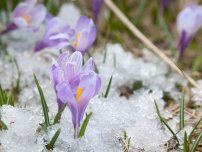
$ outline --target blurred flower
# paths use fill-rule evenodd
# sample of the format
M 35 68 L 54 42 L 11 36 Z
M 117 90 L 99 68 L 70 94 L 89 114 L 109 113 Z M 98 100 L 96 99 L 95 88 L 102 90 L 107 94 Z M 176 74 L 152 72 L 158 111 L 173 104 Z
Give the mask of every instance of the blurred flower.
M 179 58 L 180 59 L 183 57 L 184 53 L 185 50 L 188 45 L 191 41 L 193 37 L 200 28 L 201 28 L 202 24 L 202 7 L 197 5 L 198 4 L 192 3 L 183 9 L 179 14 L 177 18 L 177 26 L 178 32 L 180 36 L 179 44 L 178 45 L 180 53 Z
M 58 59 L 56 63 L 56 60 L 52 66 L 51 75 L 51 79 L 58 98 L 58 111 L 62 106 L 63 104 L 67 102 L 67 104 L 71 112 L 72 116 L 72 120 L 74 128 L 74 133 L 75 137 L 78 137 L 79 127 L 80 129 L 80 123 L 83 118 L 84 113 L 87 106 L 91 98 L 95 96 L 98 92 L 100 90 L 101 84 L 101 80 L 99 76 L 93 71 L 94 67 L 94 64 L 92 58 L 89 59 L 84 66 L 82 66 L 83 58 L 81 53 L 77 51 L 70 56 L 67 52 L 62 54 Z
M 162 10 L 164 12 L 168 4 L 168 0 L 161 0 Z
M 100 13 L 103 3 L 103 0 L 92 0 L 91 4 L 92 2 L 92 8 L 95 22 L 97 23 L 98 17 Z
M 4 34 L 14 30 L 18 28 L 26 27 L 27 28 L 36 29 L 42 22 L 45 18 L 46 14 L 46 10 L 44 6 L 40 4 L 36 4 L 36 0 L 27 0 L 27 1 L 20 3 L 19 3 L 15 9 L 12 14 L 11 20 L 7 27 L 4 31 L 1 32 L 1 34 Z
M 44 40 L 40 41 L 36 44 L 35 51 L 40 50 L 45 47 L 50 46 L 58 46 L 61 48 L 67 47 L 67 46 L 71 47 L 74 51 L 79 51 L 84 55 L 85 53 L 91 46 L 95 40 L 96 38 L 96 28 L 92 20 L 84 16 L 81 16 L 77 22 L 75 29 L 72 32 L 68 26 L 62 27 L 64 28 L 59 28 L 59 25 L 50 25 L 54 23 L 49 23 L 51 24 L 47 26 L 47 32 L 45 35 L 47 35 L 42 39 Z M 46 45 L 43 43 L 48 42 Z M 49 31 L 55 31 L 53 32 L 48 32 Z
M 91 19 L 90 19 L 85 16 L 81 16 L 77 22 L 75 29 L 75 33 L 71 40 L 72 48 L 73 46 L 74 50 L 79 51 L 84 55 L 87 50 L 88 52 L 88 50 L 91 46 L 95 40 L 96 38 L 96 27 Z
M 74 32 L 68 25 L 62 25 L 57 18 L 51 18 L 47 20 L 46 25 L 46 31 L 42 39 L 37 42 L 35 46 L 34 51 L 37 52 L 45 48 L 50 47 L 63 48 L 63 45 L 66 46 L 66 42 L 71 38 Z

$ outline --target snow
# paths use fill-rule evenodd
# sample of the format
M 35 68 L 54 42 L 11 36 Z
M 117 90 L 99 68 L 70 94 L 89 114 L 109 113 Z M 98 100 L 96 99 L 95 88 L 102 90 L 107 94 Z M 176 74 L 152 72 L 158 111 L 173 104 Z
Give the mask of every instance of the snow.
M 158 148 L 159 151 L 165 151 L 165 143 L 171 136 L 169 132 L 162 127 L 156 114 L 154 103 L 154 99 L 156 100 L 162 113 L 164 104 L 163 98 L 163 91 L 169 91 L 174 98 L 181 93 L 175 87 L 176 82 L 181 83 L 183 86 L 187 82 L 183 80 L 179 81 L 177 74 L 171 73 L 168 77 L 166 74 L 169 70 L 167 66 L 161 61 L 155 57 L 144 48 L 145 57 L 141 58 L 134 58 L 132 54 L 126 51 L 118 44 L 107 44 L 107 55 L 106 62 L 103 64 L 103 53 L 95 53 L 95 61 L 102 79 L 102 88 L 99 95 L 93 98 L 88 107 L 86 112 L 94 112 L 86 131 L 84 138 L 75 140 L 73 137 L 73 127 L 71 121 L 71 114 L 67 108 L 62 116 L 60 124 L 52 127 L 47 134 L 39 136 L 36 131 L 39 126 L 43 121 L 43 115 L 38 92 L 33 80 L 32 74 L 36 73 L 45 95 L 50 112 L 51 122 L 57 111 L 56 97 L 50 82 L 49 76 L 51 61 L 54 56 L 50 55 L 51 50 L 36 54 L 28 51 L 20 52 L 16 52 L 10 49 L 10 53 L 16 58 L 22 73 L 21 92 L 19 96 L 19 100 L 16 107 L 5 106 L 1 109 L 2 119 L 8 126 L 9 130 L 1 132 L 1 148 L 3 152 L 20 151 L 25 152 L 29 149 L 33 151 L 38 151 L 44 148 L 44 144 L 43 139 L 51 139 L 57 128 L 61 128 L 61 133 L 53 151 L 57 152 L 62 151 L 94 151 L 98 152 L 113 151 L 124 151 L 120 141 L 123 135 L 125 129 L 129 137 L 131 137 L 131 150 L 143 149 L 146 151 L 154 151 Z M 119 87 L 122 85 L 131 85 L 135 80 L 139 80 L 143 82 L 144 87 L 134 92 L 128 99 L 123 96 L 121 98 Z M 105 92 L 107 86 L 111 75 L 113 75 L 112 86 L 108 98 L 104 98 L 101 94 Z M 114 66 L 113 57 L 115 53 L 116 57 L 116 66 Z M 10 81 L 7 81 L 7 85 L 1 78 L 1 83 L 8 86 Z

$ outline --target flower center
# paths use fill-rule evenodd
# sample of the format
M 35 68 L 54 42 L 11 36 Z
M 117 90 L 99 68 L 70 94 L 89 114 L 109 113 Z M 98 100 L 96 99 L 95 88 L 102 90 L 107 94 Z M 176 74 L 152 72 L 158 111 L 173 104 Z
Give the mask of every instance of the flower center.
M 29 15 L 26 15 L 23 17 L 27 23 L 28 22 L 32 19 L 31 18 Z
M 78 42 L 79 42 L 81 37 L 81 33 L 79 32 L 78 32 L 76 40 L 73 44 L 74 47 L 78 47 Z
M 83 91 L 81 87 L 79 86 L 78 85 L 76 96 L 76 102 L 78 103 L 82 94 Z

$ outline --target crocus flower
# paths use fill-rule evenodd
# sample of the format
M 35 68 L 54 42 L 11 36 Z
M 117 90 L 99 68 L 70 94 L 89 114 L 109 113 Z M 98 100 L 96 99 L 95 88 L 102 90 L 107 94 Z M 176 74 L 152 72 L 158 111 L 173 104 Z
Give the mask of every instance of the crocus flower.
M 20 28 L 24 27 L 29 28 L 35 30 L 42 22 L 45 18 L 46 14 L 46 10 L 44 6 L 40 4 L 36 4 L 36 0 L 27 0 L 27 1 L 20 3 L 19 3 L 15 9 L 12 14 L 11 20 L 7 27 L 4 31 L 1 32 L 1 34 L 4 34 L 14 30 L 18 28 Z
M 60 45 L 59 43 L 61 43 L 63 47 L 68 46 L 69 46 L 75 51 L 79 51 L 84 55 L 85 53 L 91 46 L 95 40 L 96 38 L 96 27 L 91 19 L 90 19 L 85 16 L 81 16 L 78 20 L 76 26 L 74 30 L 74 33 L 71 38 L 67 37 L 64 37 L 64 34 L 58 34 L 57 36 L 53 36 L 52 35 L 51 40 L 58 41 L 58 46 L 59 45 Z
M 96 38 L 96 27 L 91 19 L 90 19 L 85 16 L 81 16 L 77 22 L 75 29 L 75 33 L 73 37 L 72 38 L 71 42 L 72 46 L 75 50 L 79 51 L 84 55 L 87 50 L 89 49 L 95 40 Z
M 79 51 L 75 51 L 71 56 L 66 52 L 60 55 L 60 56 L 57 61 L 56 60 L 52 66 L 51 75 L 51 79 L 58 98 L 58 108 L 60 109 L 64 103 L 67 103 L 67 105 L 71 112 L 72 116 L 72 121 L 74 128 L 74 136 L 78 138 L 79 127 L 80 129 L 80 124 L 87 106 L 92 97 L 93 97 L 97 94 L 100 89 L 101 85 L 101 80 L 99 76 L 93 71 L 94 67 L 94 63 L 91 57 L 90 59 L 89 59 L 83 67 L 82 64 L 83 59 L 82 55 Z
M 184 53 L 185 50 L 188 45 L 191 41 L 193 37 L 200 28 L 201 28 L 202 24 L 202 6 L 198 6 L 197 4 L 193 3 L 183 9 L 179 14 L 177 18 L 177 26 L 178 32 L 180 36 L 179 44 L 178 45 L 180 53 L 179 58 L 180 59 L 183 57 Z
M 59 18 L 52 18 L 48 20 L 47 19 L 46 27 L 46 31 L 42 39 L 37 42 L 35 46 L 34 51 L 37 52 L 45 48 L 51 47 L 62 48 L 63 48 L 63 45 L 66 46 L 66 42 L 71 38 L 74 32 L 68 25 L 62 25 L 58 19 Z
M 168 4 L 168 0 L 161 0 L 162 11 L 164 12 Z
M 97 23 L 98 17 L 100 13 L 103 3 L 103 0 L 92 0 L 91 4 L 92 2 L 92 8 L 95 22 Z

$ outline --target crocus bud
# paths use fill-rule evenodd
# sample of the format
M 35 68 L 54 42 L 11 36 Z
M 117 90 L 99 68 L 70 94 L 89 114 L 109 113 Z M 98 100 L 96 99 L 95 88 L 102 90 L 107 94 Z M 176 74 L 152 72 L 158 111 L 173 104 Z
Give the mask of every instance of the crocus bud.
M 179 59 L 181 59 L 183 57 L 184 53 L 185 50 L 188 45 L 189 44 L 196 33 L 201 27 L 202 25 L 202 6 L 198 6 L 197 4 L 193 3 L 184 8 L 179 14 L 177 18 L 177 27 L 179 35 L 179 45 L 178 43 L 179 51 Z

